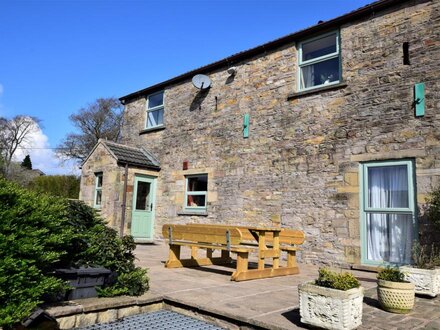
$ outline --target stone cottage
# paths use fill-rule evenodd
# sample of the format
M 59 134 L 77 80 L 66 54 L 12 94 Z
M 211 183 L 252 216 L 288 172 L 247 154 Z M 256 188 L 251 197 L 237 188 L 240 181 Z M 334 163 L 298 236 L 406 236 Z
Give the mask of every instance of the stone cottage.
M 419 237 L 421 210 L 427 194 L 440 182 L 440 1 L 410 0 L 381 0 L 344 15 L 226 58 L 120 98 L 126 109 L 120 144 L 100 141 L 82 167 L 81 200 L 100 209 L 111 225 L 125 234 L 131 233 L 140 243 L 160 238 L 163 223 L 199 223 L 282 226 L 303 230 L 307 237 L 300 256 L 303 262 L 324 263 L 346 267 L 352 265 L 374 266 L 386 262 L 398 264 L 410 262 L 411 242 Z M 204 74 L 194 85 L 192 81 L 197 74 Z

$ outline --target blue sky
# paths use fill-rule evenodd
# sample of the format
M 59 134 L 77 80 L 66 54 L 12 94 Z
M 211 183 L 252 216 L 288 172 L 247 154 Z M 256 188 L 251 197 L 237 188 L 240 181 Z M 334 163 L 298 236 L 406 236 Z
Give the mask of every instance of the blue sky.
M 73 129 L 68 119 L 69 115 L 99 97 L 119 97 L 209 63 L 315 24 L 320 20 L 330 19 L 368 4 L 372 0 L 330 0 L 252 1 L 248 0 L 200 1 L 11 1 L 1 0 L 0 5 L 0 116 L 11 117 L 18 114 L 32 115 L 42 119 L 42 132 L 35 139 L 37 148 L 55 147 L 65 135 Z M 49 173 L 64 173 L 72 171 L 70 167 L 60 168 L 49 149 L 28 150 L 35 165 Z

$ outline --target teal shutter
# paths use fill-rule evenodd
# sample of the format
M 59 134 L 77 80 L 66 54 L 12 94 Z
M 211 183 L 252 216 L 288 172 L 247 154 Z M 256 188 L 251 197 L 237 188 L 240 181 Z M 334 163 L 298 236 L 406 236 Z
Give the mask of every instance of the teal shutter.
M 425 112 L 425 84 L 423 83 L 419 83 L 414 85 L 414 96 L 415 112 L 415 116 L 417 117 L 424 116 Z
M 243 136 L 244 138 L 248 138 L 249 136 L 249 114 L 245 114 L 244 116 L 243 123 Z

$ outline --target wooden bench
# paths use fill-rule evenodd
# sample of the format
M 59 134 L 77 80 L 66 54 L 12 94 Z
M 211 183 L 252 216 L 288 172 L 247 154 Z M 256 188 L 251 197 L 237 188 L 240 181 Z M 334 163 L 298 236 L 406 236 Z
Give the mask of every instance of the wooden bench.
M 229 264 L 233 261 L 229 254 L 232 252 L 237 254 L 237 261 L 236 270 L 232 275 L 232 279 L 238 278 L 240 273 L 247 271 L 249 253 L 256 248 L 243 247 L 239 245 L 243 241 L 241 230 L 234 228 L 211 228 L 204 226 L 181 225 L 165 224 L 162 229 L 163 237 L 168 238 L 169 244 L 169 257 L 164 266 L 168 268 L 189 267 Z M 191 259 L 181 259 L 180 254 L 181 250 L 181 246 L 186 246 L 191 248 Z M 198 258 L 198 249 L 202 249 L 206 250 L 206 258 Z M 213 250 L 221 250 L 221 257 L 213 257 Z
M 233 226 L 221 225 L 209 225 L 197 224 L 181 225 L 165 224 L 162 229 L 163 237 L 168 238 L 170 247 L 168 260 L 164 266 L 169 268 L 228 264 L 232 262 L 230 252 L 237 254 L 236 270 L 232 275 L 231 280 L 238 281 L 294 274 L 300 273 L 296 263 L 296 247 L 291 244 L 302 244 L 305 235 L 301 232 L 286 229 L 274 228 Z M 258 251 L 258 269 L 248 269 L 249 252 Z M 181 246 L 191 247 L 191 259 L 180 259 Z M 279 267 L 280 251 L 287 251 L 287 267 Z M 273 264 L 271 268 L 265 268 L 265 258 L 273 258 Z M 206 249 L 206 258 L 198 258 L 198 249 Z M 213 257 L 213 250 L 221 250 L 221 257 Z
M 299 249 L 298 246 L 303 244 L 305 240 L 304 232 L 287 228 L 281 228 L 279 235 L 280 250 L 287 252 L 287 267 L 297 267 L 296 258 L 296 253 Z M 213 224 L 215 225 L 209 225 L 210 227 L 229 228 L 238 228 L 242 232 L 242 236 L 243 242 L 240 244 L 253 245 L 258 246 L 258 239 L 255 235 L 255 232 L 251 232 L 247 226 L 236 226 Z M 266 245 L 271 247 L 273 244 L 273 233 L 267 232 L 265 237 Z M 190 224 L 194 226 L 206 227 L 206 224 Z

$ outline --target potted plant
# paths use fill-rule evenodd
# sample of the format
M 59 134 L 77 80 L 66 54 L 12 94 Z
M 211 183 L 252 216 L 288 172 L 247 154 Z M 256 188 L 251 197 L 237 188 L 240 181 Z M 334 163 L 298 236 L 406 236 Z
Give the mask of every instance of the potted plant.
M 404 274 L 405 280 L 415 284 L 415 293 L 435 297 L 440 293 L 440 251 L 434 246 L 428 246 L 415 242 L 413 245 L 413 265 L 402 266 L 400 269 Z
M 354 329 L 362 324 L 362 306 L 364 293 L 364 289 L 360 285 L 359 281 L 350 273 L 339 273 L 323 268 L 319 270 L 319 275 L 317 280 L 299 285 L 298 289 L 299 293 L 301 322 L 327 329 Z
M 384 310 L 389 312 L 403 314 L 409 313 L 414 306 L 415 294 L 414 284 L 405 280 L 405 275 L 397 268 L 388 267 L 380 270 L 377 277 L 378 281 L 377 291 L 379 304 Z

